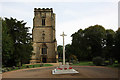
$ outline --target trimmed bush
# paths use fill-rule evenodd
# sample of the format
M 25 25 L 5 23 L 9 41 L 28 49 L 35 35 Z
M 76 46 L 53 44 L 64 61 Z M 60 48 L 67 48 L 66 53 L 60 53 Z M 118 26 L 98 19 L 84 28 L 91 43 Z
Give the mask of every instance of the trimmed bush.
M 97 65 L 95 66 L 100 66 L 104 64 L 104 59 L 100 57 L 96 57 L 94 58 L 93 59 L 93 64 Z

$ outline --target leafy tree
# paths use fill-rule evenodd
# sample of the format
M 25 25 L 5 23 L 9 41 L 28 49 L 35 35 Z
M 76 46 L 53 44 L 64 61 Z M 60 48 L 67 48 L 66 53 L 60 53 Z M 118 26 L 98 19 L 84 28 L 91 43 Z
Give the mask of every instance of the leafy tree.
M 119 64 L 120 62 L 120 27 L 116 32 L 115 36 L 115 40 L 114 53 L 114 58 L 118 60 Z
M 105 31 L 104 27 L 103 27 L 100 25 L 93 25 L 95 26 L 91 26 L 87 28 L 84 30 L 81 29 L 76 32 L 70 36 L 72 36 L 72 48 L 74 53 L 77 57 L 79 61 L 82 60 L 92 60 L 92 58 L 97 56 L 101 56 L 103 55 L 102 52 L 102 48 L 103 48 L 105 44 L 104 43 L 105 37 L 106 33 L 105 35 Z
M 85 36 L 85 37 L 87 40 L 89 47 L 90 45 L 91 51 L 91 56 L 94 57 L 98 56 L 102 56 L 102 49 L 104 46 L 104 44 L 105 34 L 106 36 L 105 31 L 104 27 L 103 27 L 100 25 L 93 25 L 95 26 L 91 26 L 87 28 L 84 30 Z
M 71 44 L 72 49 L 71 47 L 73 54 L 75 54 L 80 62 L 81 59 L 82 60 L 89 60 L 90 58 L 89 53 L 90 55 L 90 48 L 87 43 L 85 36 L 84 30 L 80 29 L 80 30 L 77 31 L 79 32 L 76 32 L 70 36 L 72 36 L 72 46 Z M 88 58 L 88 56 L 89 56 L 89 57 Z
M 62 56 L 63 52 L 63 47 L 64 46 L 60 45 L 58 46 L 57 47 L 57 48 L 59 59 L 63 59 L 62 58 L 63 54 Z
M 68 61 L 70 60 L 70 55 L 72 55 L 73 54 L 72 49 L 70 44 L 67 44 L 65 47 L 65 56 Z
M 107 59 L 113 58 L 114 51 L 113 48 L 115 45 L 115 33 L 112 29 L 108 29 L 107 28 L 106 33 L 105 45 L 103 49 L 104 49 L 103 54 L 104 52 L 104 57 Z
M 2 22 L 2 64 L 5 66 L 9 65 L 7 66 L 11 65 L 13 54 L 14 48 L 13 44 L 14 44 L 11 36 L 10 35 L 9 33 L 8 35 L 8 26 L 7 26 L 5 21 L 3 19 Z
M 18 65 L 20 62 L 22 66 L 22 64 L 27 62 L 28 63 L 31 57 L 32 51 L 31 36 L 30 38 L 31 34 L 29 32 L 28 34 L 29 28 L 30 27 L 25 27 L 26 22 L 25 24 L 23 21 L 19 21 L 15 19 L 11 18 L 10 19 L 6 18 L 5 19 L 5 23 L 8 29 L 7 34 L 12 38 L 10 39 L 5 40 L 9 42 L 12 41 L 13 41 L 13 49 L 10 50 L 13 50 L 13 54 L 9 56 L 11 57 L 10 61 L 13 63 L 9 63 L 11 64 L 6 66 L 9 66 Z M 3 58 L 7 59 L 6 58 L 8 57 L 3 56 Z M 6 50 L 5 52 L 2 53 L 6 55 Z M 3 39 L 5 39 L 7 38 L 3 36 Z M 7 47 L 8 46 L 3 47 L 6 49 Z M 2 26 L 4 27 L 4 25 Z M 4 28 L 3 29 L 4 32 Z M 8 54 L 10 54 L 9 52 Z M 4 46 L 4 43 L 3 44 Z

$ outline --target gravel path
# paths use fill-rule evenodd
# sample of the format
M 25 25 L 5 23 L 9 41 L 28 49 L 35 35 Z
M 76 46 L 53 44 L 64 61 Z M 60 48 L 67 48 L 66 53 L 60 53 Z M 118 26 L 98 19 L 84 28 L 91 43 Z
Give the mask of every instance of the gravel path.
M 93 66 L 71 66 L 80 73 L 76 74 L 66 74 L 62 75 L 64 74 L 60 75 L 61 74 L 52 75 L 51 72 L 57 65 L 56 66 L 44 67 L 36 68 L 26 69 L 22 69 L 20 70 L 7 72 L 3 73 L 2 77 L 5 78 L 118 78 L 118 69 L 114 68 L 101 67 L 97 66 L 99 67 Z

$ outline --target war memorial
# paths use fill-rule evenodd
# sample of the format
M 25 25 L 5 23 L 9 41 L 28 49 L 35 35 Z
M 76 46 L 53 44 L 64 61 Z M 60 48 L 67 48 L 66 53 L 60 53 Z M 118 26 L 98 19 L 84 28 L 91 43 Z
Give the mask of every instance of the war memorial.
M 56 31 L 56 25 L 55 27 L 56 19 L 56 15 L 53 11 L 53 8 L 34 8 L 34 15 L 33 22 L 32 37 L 33 49 L 31 58 L 30 63 L 31 64 L 42 64 L 40 63 L 47 64 L 53 64 L 53 66 L 47 66 L 30 68 L 15 70 L 17 71 L 11 71 L 3 73 L 2 72 L 3 78 L 7 78 L 9 80 L 10 77 L 10 80 L 14 80 L 18 79 L 20 80 L 25 79 L 34 80 L 32 79 L 39 80 L 37 79 L 43 80 L 50 79 L 50 78 L 54 80 L 64 80 L 65 78 L 69 80 L 77 80 L 82 79 L 89 80 L 113 80 L 117 80 L 118 76 L 118 70 L 116 69 L 109 68 L 101 66 L 82 66 L 70 65 L 70 63 L 65 61 L 66 57 L 65 59 L 65 36 L 67 36 L 68 35 L 63 32 L 61 35 L 58 36 L 62 37 L 63 40 L 60 41 L 63 42 L 63 51 L 62 56 L 63 54 L 62 61 L 60 62 L 58 62 L 59 57 L 58 55 L 57 48 Z

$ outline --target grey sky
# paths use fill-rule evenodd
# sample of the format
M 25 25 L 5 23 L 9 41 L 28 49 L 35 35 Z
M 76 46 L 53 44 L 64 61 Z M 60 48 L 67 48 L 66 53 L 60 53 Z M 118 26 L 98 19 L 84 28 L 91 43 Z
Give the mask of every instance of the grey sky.
M 118 15 L 119 13 L 118 18 L 118 27 L 120 27 L 120 2 L 119 0 L 118 7 Z
M 107 29 L 113 29 L 115 32 L 118 28 L 118 2 L 115 0 L 109 0 L 112 2 L 108 2 L 100 1 L 100 0 L 96 2 L 93 1 L 93 2 L 88 1 L 84 2 L 76 2 L 72 0 L 69 2 L 57 2 L 52 0 L 52 2 L 32 2 L 4 2 L 4 1 L 0 3 L 0 16 L 5 17 L 10 17 L 17 18 L 19 20 L 23 20 L 28 23 L 27 24 L 26 26 L 28 26 L 32 28 L 33 26 L 34 8 L 53 8 L 54 12 L 55 14 L 56 12 L 56 34 L 58 45 L 62 44 L 62 37 L 59 35 L 64 31 L 67 36 L 66 38 L 65 36 L 65 42 L 66 44 L 71 43 L 72 38 L 70 36 L 79 29 L 81 28 L 84 29 L 92 25 L 98 24 L 103 26 Z M 30 31 L 31 33 L 31 30 Z

